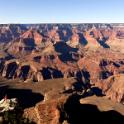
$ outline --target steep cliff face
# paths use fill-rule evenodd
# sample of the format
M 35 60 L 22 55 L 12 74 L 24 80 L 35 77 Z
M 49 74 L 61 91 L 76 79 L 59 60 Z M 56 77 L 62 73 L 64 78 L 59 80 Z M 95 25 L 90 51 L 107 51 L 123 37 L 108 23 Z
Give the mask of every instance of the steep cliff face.
M 42 35 L 36 30 L 30 29 L 23 34 L 21 36 L 22 39 L 27 39 L 27 43 L 29 39 L 33 39 L 34 41 L 35 46 L 36 45 L 40 45 L 43 39 Z M 29 40 L 29 42 L 30 42 L 30 41 Z
M 108 98 L 115 102 L 117 101 L 118 102 L 124 103 L 124 88 L 123 90 L 124 86 L 124 80 L 123 82 L 124 78 L 124 74 L 118 74 L 116 75 L 110 76 L 109 78 L 105 80 L 100 83 L 100 87 L 103 91 L 103 92 L 106 96 Z

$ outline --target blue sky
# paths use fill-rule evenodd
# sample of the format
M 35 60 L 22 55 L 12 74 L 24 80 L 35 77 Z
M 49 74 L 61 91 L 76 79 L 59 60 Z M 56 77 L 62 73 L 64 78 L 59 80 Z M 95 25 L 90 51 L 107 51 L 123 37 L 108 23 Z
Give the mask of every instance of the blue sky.
M 103 22 L 109 23 L 113 22 L 115 23 L 124 22 L 124 0 L 0 0 L 0 23 L 81 23 L 100 22 L 105 23 Z

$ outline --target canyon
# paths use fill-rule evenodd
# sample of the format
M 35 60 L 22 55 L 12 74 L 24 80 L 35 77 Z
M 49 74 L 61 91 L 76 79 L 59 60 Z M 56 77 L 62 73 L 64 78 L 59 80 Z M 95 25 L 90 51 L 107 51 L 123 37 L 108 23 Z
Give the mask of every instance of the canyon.
M 7 93 L 9 97 L 17 97 L 21 102 L 24 108 L 24 115 L 39 124 L 82 124 L 83 122 L 81 116 L 88 118 L 87 116 L 92 119 L 94 123 L 100 123 L 94 119 L 96 115 L 92 116 L 94 110 L 97 117 L 98 115 L 103 120 L 106 118 L 105 124 L 109 122 L 113 124 L 112 115 L 114 110 L 114 116 L 118 116 L 119 120 L 115 120 L 115 123 L 120 124 L 124 124 L 124 111 L 123 107 L 124 101 L 124 24 L 4 24 L 0 26 L 0 89 L 4 89 Z M 107 121 L 107 115 L 111 116 L 109 121 Z M 29 100 L 25 101 L 28 96 Z M 22 96 L 26 96 L 24 100 Z M 9 88 L 4 87 L 9 85 Z M 89 122 L 86 118 L 84 121 L 88 121 Z M 5 94 L 1 90 L 1 93 Z M 32 94 L 37 94 L 36 96 Z M 28 95 L 28 91 L 30 92 Z M 89 107 L 91 111 L 88 109 Z

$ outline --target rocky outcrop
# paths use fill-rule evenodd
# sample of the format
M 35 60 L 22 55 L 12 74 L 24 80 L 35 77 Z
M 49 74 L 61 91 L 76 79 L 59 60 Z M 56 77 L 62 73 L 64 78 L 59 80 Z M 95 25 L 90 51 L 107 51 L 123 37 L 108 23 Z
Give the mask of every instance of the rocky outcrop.
M 28 80 L 41 81 L 43 80 L 43 78 L 41 74 L 40 73 L 39 75 L 40 71 L 38 73 L 38 70 L 34 67 L 28 63 L 21 63 L 17 60 L 8 60 L 10 61 L 6 61 L 3 65 L 1 62 L 1 75 L 6 78 L 11 79 L 16 79 L 16 78 L 26 81 Z
M 39 33 L 38 32 L 38 31 L 31 29 L 27 31 L 23 34 L 21 36 L 22 39 L 33 39 L 34 41 L 35 46 L 36 45 L 40 45 L 42 42 L 43 38 L 41 34 Z M 27 40 L 27 42 L 28 42 L 28 41 Z
M 79 35 L 75 33 L 71 36 L 70 42 L 69 40 L 67 43 L 68 45 L 74 48 L 76 48 L 79 44 Z
M 96 107 L 102 112 L 104 111 L 108 111 L 115 110 L 123 115 L 124 115 L 124 112 L 123 105 L 115 102 L 111 102 L 113 101 L 106 99 L 108 98 L 103 97 L 91 96 L 89 97 L 80 99 L 80 103 L 82 104 L 86 104 L 98 106 Z
M 88 33 L 90 32 L 85 32 L 85 35 L 84 36 L 88 43 L 87 42 L 86 48 L 96 48 L 100 47 L 99 43 L 98 42 L 93 36 Z
M 99 86 L 103 91 L 103 92 L 106 96 L 108 98 L 114 101 L 115 103 L 116 101 L 119 102 L 123 103 L 124 101 L 124 91 L 123 93 L 124 89 L 122 88 L 124 88 L 123 84 L 124 85 L 123 79 L 124 81 L 124 75 L 122 74 L 117 74 L 119 75 L 114 75 L 110 77 L 104 81 L 99 84 Z
M 40 89 L 42 89 L 42 93 L 44 94 L 44 100 L 38 103 L 33 107 L 29 108 L 26 108 L 24 111 L 24 116 L 29 118 L 30 120 L 34 121 L 38 124 L 54 124 L 63 123 L 68 120 L 66 120 L 66 116 L 64 110 L 64 106 L 69 98 L 72 94 L 78 92 L 77 90 L 76 92 L 77 86 L 75 85 L 76 83 L 76 79 L 72 78 L 68 78 L 70 79 L 59 80 L 61 79 L 55 80 L 51 82 L 47 81 L 52 85 L 48 85 L 48 84 L 44 82 L 45 83 L 38 84 Z M 70 87 L 69 89 L 67 88 L 68 86 Z M 82 91 L 83 93 L 83 88 L 80 92 Z M 79 83 L 78 86 L 80 85 Z M 47 86 L 47 90 L 46 88 Z

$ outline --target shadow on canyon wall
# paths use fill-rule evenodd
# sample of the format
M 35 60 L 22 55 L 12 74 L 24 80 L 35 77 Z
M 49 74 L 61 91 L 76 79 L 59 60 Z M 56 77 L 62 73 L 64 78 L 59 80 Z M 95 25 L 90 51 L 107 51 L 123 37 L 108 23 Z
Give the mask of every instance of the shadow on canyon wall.
M 67 114 L 68 119 L 67 119 L 70 124 L 84 124 L 82 123 L 88 124 L 92 124 L 90 123 L 95 124 L 124 124 L 124 116 L 123 116 L 119 113 L 113 110 L 104 112 L 102 112 L 94 105 L 84 104 L 80 104 L 79 102 L 80 96 L 74 95 L 68 99 L 64 106 L 64 110 Z

